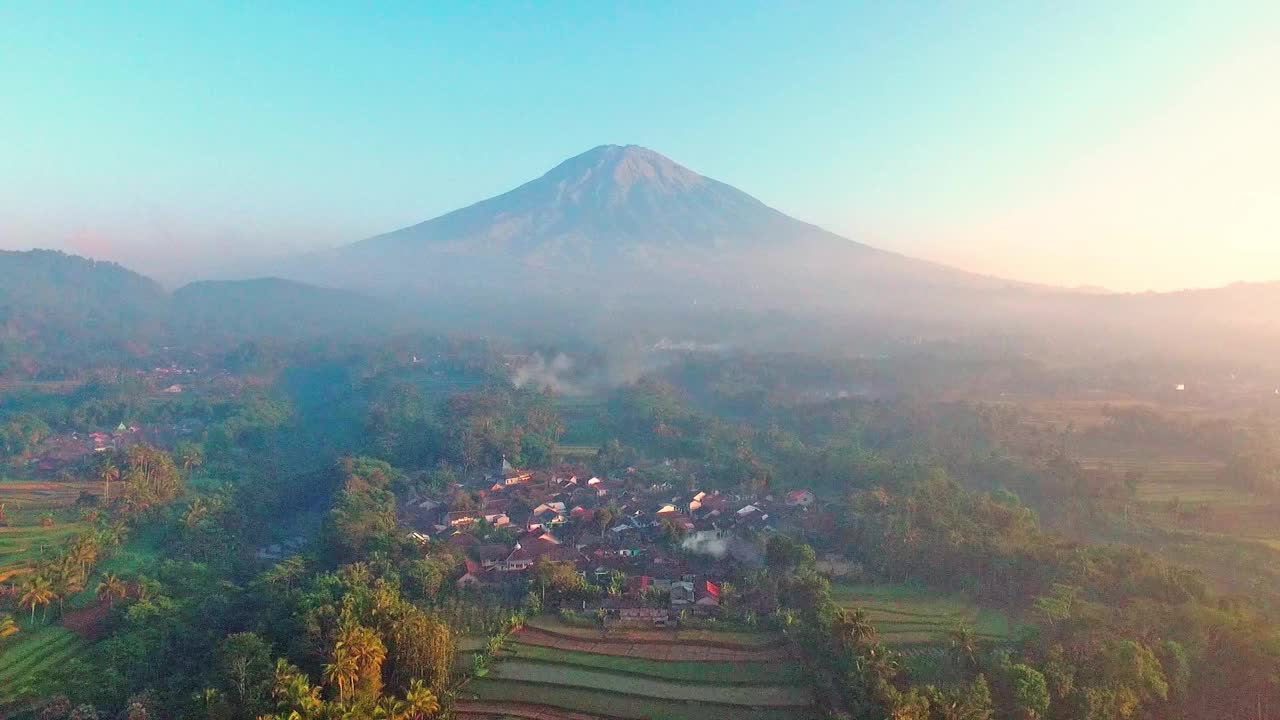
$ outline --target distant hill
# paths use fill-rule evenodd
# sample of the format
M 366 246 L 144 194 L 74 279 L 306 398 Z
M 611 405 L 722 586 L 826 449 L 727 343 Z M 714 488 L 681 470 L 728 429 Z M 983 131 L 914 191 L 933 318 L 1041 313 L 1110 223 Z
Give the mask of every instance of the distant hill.
M 238 281 L 193 283 L 169 295 L 153 280 L 110 262 L 99 262 L 55 251 L 36 250 L 24 252 L 0 251 L 0 376 L 57 376 L 66 369 L 93 364 L 115 365 L 172 340 L 205 340 L 223 342 L 264 337 L 292 339 L 335 334 L 353 335 L 390 331 L 407 317 L 390 303 L 349 291 L 324 288 L 273 278 Z
M 55 251 L 37 250 L 28 252 L 0 251 L 0 371 L 23 369 L 35 371 L 34 359 L 38 356 L 53 357 L 68 361 L 87 358 L 99 353 L 121 353 L 130 351 L 130 345 L 158 335 L 164 330 L 167 319 L 167 296 L 156 282 L 113 263 L 99 262 Z

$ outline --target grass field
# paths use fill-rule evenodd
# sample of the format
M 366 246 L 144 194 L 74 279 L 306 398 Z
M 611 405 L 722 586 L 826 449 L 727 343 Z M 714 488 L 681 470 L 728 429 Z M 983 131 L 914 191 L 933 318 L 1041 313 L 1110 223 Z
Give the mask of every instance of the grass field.
M 561 453 L 571 450 L 581 452 L 590 447 L 592 455 L 608 438 L 602 423 L 605 409 L 605 398 L 601 396 L 571 396 L 561 395 L 556 400 L 556 408 L 565 425 L 565 433 L 561 440 Z
M 536 717 L 540 705 L 565 711 L 621 718 L 665 718 L 671 720 L 730 718 L 752 720 L 815 717 L 813 694 L 805 669 L 791 654 L 780 636 L 764 633 L 601 629 L 568 625 L 545 615 L 514 635 L 501 649 L 485 676 L 471 680 L 462 690 L 463 697 L 520 712 L 523 716 Z

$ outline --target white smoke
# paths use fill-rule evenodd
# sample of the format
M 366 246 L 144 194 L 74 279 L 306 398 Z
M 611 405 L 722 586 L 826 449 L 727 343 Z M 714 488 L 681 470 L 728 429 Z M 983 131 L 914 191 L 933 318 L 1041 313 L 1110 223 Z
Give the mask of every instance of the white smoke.
M 729 552 L 729 542 L 719 531 L 701 531 L 690 534 L 685 537 L 681 545 L 682 549 L 695 554 L 708 555 L 718 559 L 724 558 Z
M 585 390 L 570 379 L 574 366 L 574 360 L 563 353 L 558 353 L 549 361 L 538 352 L 530 356 L 514 370 L 511 382 L 519 388 L 530 385 L 565 395 L 578 395 L 585 394 Z

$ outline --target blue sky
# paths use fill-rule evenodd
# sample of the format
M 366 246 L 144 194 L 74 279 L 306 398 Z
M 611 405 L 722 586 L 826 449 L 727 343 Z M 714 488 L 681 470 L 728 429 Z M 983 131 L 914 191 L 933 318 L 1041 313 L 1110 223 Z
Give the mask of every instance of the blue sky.
M 224 255 L 264 255 L 347 242 L 419 221 L 511 188 L 570 156 L 601 143 L 639 143 L 748 192 L 786 212 L 871 244 L 979 270 L 1044 282 L 1162 288 L 1280 277 L 1280 196 L 1270 196 L 1278 160 L 1271 119 L 1280 119 L 1279 53 L 1280 5 L 1272 2 L 876 3 L 826 2 L 548 3 L 26 3 L 0 3 L 0 247 L 59 246 L 169 276 L 197 274 Z

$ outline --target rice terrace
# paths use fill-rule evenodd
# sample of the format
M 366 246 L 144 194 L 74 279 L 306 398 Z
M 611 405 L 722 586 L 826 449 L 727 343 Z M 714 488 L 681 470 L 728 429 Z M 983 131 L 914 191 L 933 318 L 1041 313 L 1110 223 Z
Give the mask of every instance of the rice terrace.
M 774 633 L 606 629 L 571 625 L 541 616 L 512 634 L 493 659 L 491 668 L 464 685 L 454 713 L 463 718 L 606 718 L 692 720 L 704 718 L 741 718 L 762 720 L 818 717 L 805 671 L 782 636 Z

